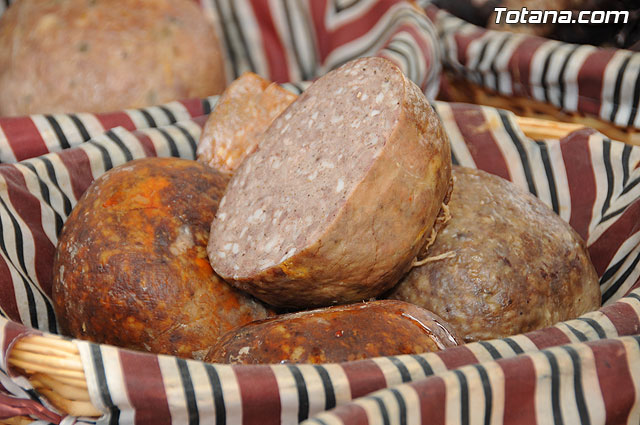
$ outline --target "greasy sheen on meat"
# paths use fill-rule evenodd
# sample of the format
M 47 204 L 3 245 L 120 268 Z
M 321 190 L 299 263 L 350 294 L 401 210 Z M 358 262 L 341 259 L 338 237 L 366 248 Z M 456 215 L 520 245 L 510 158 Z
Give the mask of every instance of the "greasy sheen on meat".
M 409 303 L 391 300 L 380 300 L 332 307 L 281 315 L 270 319 L 253 322 L 225 334 L 206 356 L 205 360 L 210 362 L 244 364 L 297 363 L 322 363 L 358 360 L 372 357 L 433 352 L 458 345 L 461 341 L 443 320 L 430 312 Z

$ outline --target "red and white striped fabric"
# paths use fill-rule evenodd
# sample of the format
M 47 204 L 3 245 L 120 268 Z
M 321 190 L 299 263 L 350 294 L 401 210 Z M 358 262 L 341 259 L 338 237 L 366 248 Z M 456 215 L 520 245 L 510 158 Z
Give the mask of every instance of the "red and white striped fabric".
M 638 407 L 636 388 L 640 378 L 633 337 L 640 332 L 640 289 L 618 298 L 639 282 L 640 234 L 640 149 L 608 140 L 589 129 L 573 133 L 563 140 L 533 141 L 524 137 L 511 113 L 478 106 L 439 103 L 435 105 L 450 136 L 455 163 L 481 168 L 511 180 L 538 195 L 585 236 L 609 304 L 598 311 L 547 329 L 498 340 L 481 342 L 428 355 L 388 357 L 344 364 L 300 365 L 224 366 L 140 353 L 78 341 L 92 402 L 105 413 L 99 423 L 199 423 L 244 424 L 296 423 L 313 417 L 312 423 L 411 423 L 424 418 L 470 424 L 488 417 L 497 422 L 563 420 L 567 423 L 603 423 L 602 418 L 634 420 Z M 2 225 L 0 265 L 10 280 L 0 282 L 2 314 L 14 321 L 0 319 L 0 384 L 15 397 L 9 412 L 31 412 L 56 423 L 59 413 L 42 407 L 45 403 L 23 379 L 7 377 L 6 352 L 18 336 L 36 329 L 55 331 L 55 320 L 48 301 L 50 270 L 55 237 L 67 214 L 91 181 L 108 169 L 136 158 L 155 155 L 193 157 L 203 117 L 159 128 L 131 132 L 121 128 L 80 146 L 13 164 L 0 164 L 0 220 Z M 332 407 L 338 410 L 313 418 Z M 388 393 L 369 394 L 389 387 Z M 60 418 L 71 423 L 77 418 Z
M 92 402 L 105 413 L 99 420 L 66 417 L 52 408 L 22 377 L 9 375 L 6 355 L 17 338 L 30 332 L 57 332 L 57 322 L 50 301 L 52 263 L 57 237 L 68 214 L 91 182 L 106 171 L 130 160 L 150 156 L 174 156 L 193 159 L 204 118 L 218 99 L 212 98 L 104 115 L 79 114 L 0 119 L 0 162 L 0 169 L 0 418 L 23 414 L 42 419 L 40 423 L 160 424 L 171 423 L 263 424 L 296 423 L 306 420 L 316 424 L 404 423 L 638 423 L 640 380 L 637 335 L 640 331 L 640 289 L 623 296 L 640 282 L 640 149 L 612 141 L 590 130 L 577 131 L 563 140 L 533 141 L 524 137 L 511 113 L 477 106 L 438 103 L 434 104 L 450 136 L 454 162 L 503 176 L 539 196 L 584 237 L 599 275 L 605 308 L 551 328 L 500 340 L 480 342 L 434 354 L 380 358 L 343 364 L 301 365 L 224 366 L 140 353 L 77 341 Z M 279 82 L 291 81 L 290 90 L 303 89 L 302 79 L 312 79 L 356 56 L 378 54 L 392 59 L 431 96 L 438 86 L 439 52 L 430 22 L 408 2 L 363 0 L 200 0 L 207 13 L 219 22 L 232 76 L 250 69 Z
M 483 87 L 507 96 L 520 96 L 552 104 L 565 111 L 587 114 L 622 127 L 640 128 L 640 54 L 626 50 L 565 43 L 534 36 L 485 29 L 468 23 L 432 5 L 425 5 L 427 13 L 437 27 L 443 51 L 443 65 L 466 79 Z

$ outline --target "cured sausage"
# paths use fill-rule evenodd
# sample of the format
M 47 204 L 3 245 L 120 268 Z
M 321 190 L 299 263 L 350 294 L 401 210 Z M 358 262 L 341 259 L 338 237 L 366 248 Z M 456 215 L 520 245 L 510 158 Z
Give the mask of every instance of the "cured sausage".
M 319 363 L 351 361 L 372 357 L 405 354 L 414 354 L 437 351 L 458 345 L 460 340 L 446 323 L 434 314 L 409 303 L 390 300 L 380 300 L 281 315 L 274 318 L 253 322 L 224 335 L 206 356 L 205 360 L 211 362 L 245 364 L 280 363 Z
M 269 311 L 253 298 L 232 288 L 215 275 L 206 256 L 209 228 L 228 178 L 195 161 L 172 158 L 150 158 L 130 162 L 105 173 L 92 184 L 75 207 L 66 222 L 60 235 L 54 265 L 53 299 L 58 319 L 64 334 L 93 341 L 146 351 L 200 359 L 223 332 L 251 321 L 268 317 Z
M 415 268 L 394 288 L 390 298 L 411 302 L 432 311 L 451 324 L 466 341 L 473 341 L 504 337 L 546 327 L 596 309 L 600 306 L 601 300 L 598 277 L 589 257 L 585 243 L 573 229 L 541 201 L 508 181 L 482 171 L 454 166 L 455 184 L 449 205 L 451 219 L 438 234 L 434 244 L 429 248 L 427 256 L 440 259 Z
M 233 176 L 212 225 L 208 253 L 213 269 L 231 284 L 274 306 L 304 308 L 359 301 L 373 297 L 391 288 L 410 267 L 413 260 L 426 242 L 449 188 L 451 164 L 449 142 L 436 115 L 418 87 L 406 78 L 396 66 L 383 58 L 363 58 L 351 62 L 317 80 L 280 115 L 266 131 L 256 152 L 245 160 Z
M 277 116 L 296 99 L 296 95 L 285 90 L 275 83 L 270 82 L 253 73 L 247 72 L 231 83 L 219 99 L 215 108 L 207 120 L 199 141 L 197 151 L 197 159 L 221 172 L 231 174 L 240 165 L 247 155 L 255 150 L 263 133 Z

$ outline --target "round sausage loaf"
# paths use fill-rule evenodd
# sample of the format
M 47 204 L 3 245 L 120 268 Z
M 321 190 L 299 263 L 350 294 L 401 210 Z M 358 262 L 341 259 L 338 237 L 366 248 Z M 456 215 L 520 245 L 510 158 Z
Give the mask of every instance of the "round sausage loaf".
M 274 318 L 253 322 L 224 335 L 206 356 L 205 360 L 210 362 L 244 364 L 283 363 L 319 363 L 351 361 L 372 357 L 433 352 L 458 345 L 460 340 L 445 322 L 435 315 L 410 303 L 388 300 L 380 300 L 281 315 Z
M 60 235 L 54 266 L 53 301 L 63 333 L 80 338 L 140 350 L 200 359 L 222 333 L 253 320 L 268 317 L 268 311 L 258 302 L 228 285 L 213 273 L 206 255 L 210 224 L 228 179 L 206 166 L 195 161 L 172 158 L 151 158 L 131 162 L 107 172 L 93 183 L 80 200 L 67 220 Z
M 455 184 L 449 204 L 451 219 L 438 234 L 434 244 L 428 249 L 428 256 L 440 259 L 413 269 L 394 289 L 391 298 L 407 301 L 432 311 L 450 323 L 466 341 L 484 340 L 509 336 L 552 325 L 560 321 L 571 319 L 599 307 L 601 300 L 598 278 L 585 245 L 580 237 L 569 225 L 538 199 L 506 180 L 479 170 L 459 167 L 454 167 Z
M 213 25 L 206 19 L 198 5 L 192 0 L 68 0 L 62 1 L 40 0 L 20 0 L 13 3 L 0 20 L 0 116 L 66 112 L 106 112 L 158 104 L 180 99 L 209 96 L 222 92 L 226 84 L 223 53 L 218 43 Z
M 385 292 L 407 271 L 418 252 L 425 244 L 449 188 L 451 160 L 448 140 L 436 115 L 419 89 L 392 62 L 379 58 L 363 58 L 351 62 L 317 80 L 275 120 L 265 133 L 256 152 L 246 159 L 233 176 L 212 225 L 208 254 L 214 270 L 228 282 L 275 306 L 303 308 L 359 301 Z

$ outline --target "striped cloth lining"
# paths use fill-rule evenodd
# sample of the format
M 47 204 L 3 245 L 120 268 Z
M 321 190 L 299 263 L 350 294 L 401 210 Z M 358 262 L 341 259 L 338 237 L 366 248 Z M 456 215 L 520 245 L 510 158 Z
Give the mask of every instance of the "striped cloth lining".
M 121 127 L 131 131 L 141 129 L 159 127 L 207 114 L 216 106 L 218 95 L 203 99 L 195 99 L 171 102 L 164 105 L 99 114 L 80 113 L 70 114 L 42 114 L 23 117 L 0 117 L 0 163 L 11 163 L 70 148 L 99 136 L 111 129 Z
M 436 95 L 440 73 L 440 55 L 435 30 L 429 19 L 410 2 L 393 0 L 199 0 L 204 9 L 218 25 L 219 37 L 225 47 L 227 74 L 233 79 L 245 71 L 252 71 L 278 83 L 312 80 L 354 58 L 366 56 L 382 56 L 394 61 L 412 81 L 416 82 L 431 99 Z
M 443 51 L 443 61 L 444 65 L 469 81 L 506 96 L 521 96 L 548 103 L 568 112 L 578 112 L 594 116 L 622 127 L 640 128 L 640 54 L 621 49 L 599 48 L 588 45 L 570 44 L 528 35 L 489 30 L 470 24 L 422 0 L 428 15 L 435 24 Z
M 640 336 L 628 336 L 592 342 L 569 344 L 509 359 L 494 360 L 462 367 L 412 383 L 400 385 L 374 393 L 305 422 L 304 425 L 381 424 L 458 424 L 463 425 L 477 423 L 536 424 L 637 424 L 640 420 L 640 405 L 637 394 L 640 389 Z
M 640 149 L 608 140 L 591 130 L 577 131 L 561 141 L 533 141 L 523 136 L 511 113 L 472 105 L 438 103 L 434 104 L 450 136 L 454 162 L 480 168 L 509 179 L 540 197 L 586 237 L 609 305 L 598 311 L 544 330 L 500 340 L 476 343 L 434 354 L 382 358 L 338 365 L 306 366 L 283 365 L 246 367 L 216 366 L 164 356 L 135 353 L 107 346 L 78 341 L 92 399 L 106 414 L 100 423 L 205 423 L 293 423 L 381 389 L 472 364 L 504 359 L 558 345 L 588 342 L 638 334 L 640 330 L 640 289 L 619 300 L 620 296 L 639 282 L 638 273 L 640 206 Z M 51 333 L 57 330 L 49 298 L 53 249 L 61 224 L 90 182 L 107 170 L 135 158 L 158 155 L 194 158 L 195 144 L 204 121 L 203 117 L 155 129 L 132 131 L 120 128 L 80 146 L 13 164 L 0 164 L 0 225 L 0 269 L 9 280 L 0 281 L 1 314 L 14 321 L 2 320 L 3 347 L 0 377 L 14 386 L 8 392 L 41 404 L 23 379 L 18 386 L 6 376 L 5 351 L 18 334 L 30 331 L 16 322 Z M 447 399 L 447 406 L 459 406 L 478 391 L 471 386 L 464 397 Z M 564 362 L 551 375 L 579 376 Z M 497 367 L 487 365 L 491 380 Z M 470 367 L 461 372 L 466 379 Z

